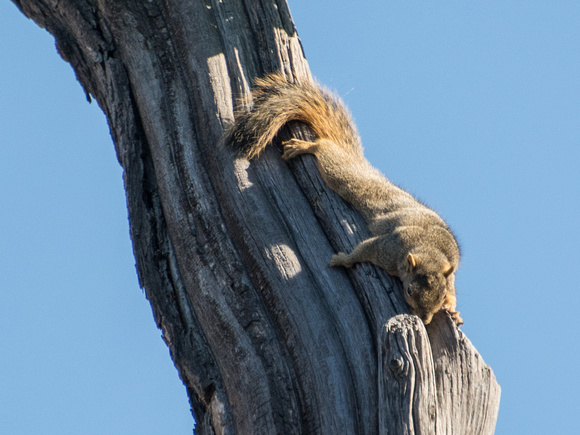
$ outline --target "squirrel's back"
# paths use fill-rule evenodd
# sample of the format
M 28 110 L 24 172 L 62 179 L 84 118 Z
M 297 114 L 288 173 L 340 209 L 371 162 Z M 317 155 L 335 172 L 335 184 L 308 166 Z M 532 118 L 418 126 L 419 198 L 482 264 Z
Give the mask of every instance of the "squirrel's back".
M 291 83 L 280 73 L 274 73 L 255 80 L 256 87 L 252 91 L 253 105 L 250 111 L 244 110 L 236 113 L 236 122 L 229 130 L 230 142 L 233 148 L 249 159 L 257 156 L 273 139 L 281 128 L 290 121 L 299 121 L 307 123 L 318 138 L 332 140 L 337 146 L 343 146 L 345 150 L 362 155 L 362 148 L 359 137 L 348 110 L 341 101 L 330 92 L 315 82 L 306 79 L 299 83 Z

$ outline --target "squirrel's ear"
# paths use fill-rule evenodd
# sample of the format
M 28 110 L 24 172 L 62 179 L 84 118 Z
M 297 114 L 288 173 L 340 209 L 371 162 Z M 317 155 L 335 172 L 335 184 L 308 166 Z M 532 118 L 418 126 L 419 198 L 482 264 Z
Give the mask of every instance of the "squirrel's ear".
M 407 273 L 410 273 L 411 272 L 413 268 L 415 268 L 417 264 L 417 260 L 415 256 L 412 255 L 414 254 L 408 253 L 408 255 L 406 259 L 406 267 Z
M 446 278 L 450 276 L 454 271 L 454 267 L 451 264 L 447 263 L 444 265 L 443 272 L 443 273 Z

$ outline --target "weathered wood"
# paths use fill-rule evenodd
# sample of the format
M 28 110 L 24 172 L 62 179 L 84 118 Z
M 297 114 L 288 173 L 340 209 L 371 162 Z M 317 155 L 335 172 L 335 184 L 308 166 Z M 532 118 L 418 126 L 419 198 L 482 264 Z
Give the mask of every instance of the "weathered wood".
M 436 320 L 427 326 L 433 357 L 437 390 L 438 416 L 437 422 L 438 432 L 446 434 L 464 434 L 469 433 L 486 435 L 494 433 L 499 408 L 500 396 L 500 388 L 490 367 L 486 365 L 469 340 L 453 323 L 450 319 L 441 312 Z
M 424 325 L 417 316 L 399 315 L 390 319 L 382 330 L 379 345 L 379 370 L 378 377 L 379 399 L 379 434 L 422 434 L 429 435 L 442 432 L 436 431 L 436 424 L 438 416 L 437 397 L 434 368 L 429 341 Z
M 398 315 L 388 321 L 379 338 L 379 433 L 406 434 L 493 434 L 499 408 L 500 390 L 492 371 L 484 362 L 473 346 L 446 313 L 438 313 L 426 328 L 416 316 Z
M 219 140 L 225 124 L 232 121 L 235 98 L 248 95 L 253 77 L 278 69 L 290 77 L 310 74 L 285 1 L 142 0 L 14 0 L 23 12 L 54 35 L 60 53 L 73 67 L 89 98 L 94 98 L 106 114 L 124 176 L 132 239 L 140 280 L 189 395 L 198 433 L 324 433 L 372 434 L 378 432 L 377 337 L 383 325 L 394 315 L 408 311 L 400 294 L 400 284 L 372 265 L 360 265 L 348 271 L 327 267 L 332 253 L 349 250 L 369 234 L 361 218 L 324 184 L 310 155 L 286 164 L 275 145 L 253 163 L 235 159 Z M 451 382 L 474 368 L 457 363 L 444 382 Z M 307 134 L 299 126 L 293 125 L 286 134 Z M 464 341 L 459 355 L 475 351 Z M 482 363 L 477 370 L 491 371 Z M 489 422 L 494 407 L 488 406 Z M 447 338 L 440 340 L 442 350 Z

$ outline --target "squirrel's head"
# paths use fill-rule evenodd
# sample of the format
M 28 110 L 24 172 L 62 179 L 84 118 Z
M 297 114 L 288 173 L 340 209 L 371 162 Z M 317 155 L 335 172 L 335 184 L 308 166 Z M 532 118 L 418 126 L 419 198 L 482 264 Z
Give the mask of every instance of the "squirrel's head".
M 433 261 L 432 259 L 423 259 L 420 254 L 413 254 L 409 253 L 405 260 L 404 271 L 401 275 L 403 283 L 405 298 L 411 309 L 412 313 L 420 317 L 424 324 L 428 324 L 431 322 L 433 315 L 441 309 L 445 301 L 449 288 L 454 285 L 453 278 L 454 266 L 446 262 Z

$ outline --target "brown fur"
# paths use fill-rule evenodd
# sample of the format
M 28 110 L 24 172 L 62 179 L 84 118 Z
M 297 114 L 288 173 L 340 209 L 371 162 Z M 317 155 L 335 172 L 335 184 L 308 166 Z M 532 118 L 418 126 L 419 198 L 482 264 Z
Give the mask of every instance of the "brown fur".
M 302 154 L 313 154 L 324 181 L 344 199 L 352 204 L 364 217 L 373 237 L 363 241 L 349 254 L 340 252 L 332 257 L 330 266 L 350 267 L 359 262 L 371 262 L 403 280 L 405 298 L 413 313 L 417 315 L 427 324 L 431 321 L 433 314 L 441 309 L 447 310 L 458 325 L 463 323 L 456 306 L 454 276 L 459 260 L 459 249 L 451 230 L 436 213 L 393 184 L 366 160 L 356 129 L 348 111 L 338 97 L 313 82 L 290 83 L 280 74 L 272 74 L 257 80 L 253 94 L 253 109 L 236 114 L 236 123 L 227 131 L 229 143 L 243 156 L 249 159 L 257 157 L 288 121 L 300 121 L 309 125 L 317 139 L 312 142 L 295 139 L 285 142 L 282 158 L 289 159 Z

